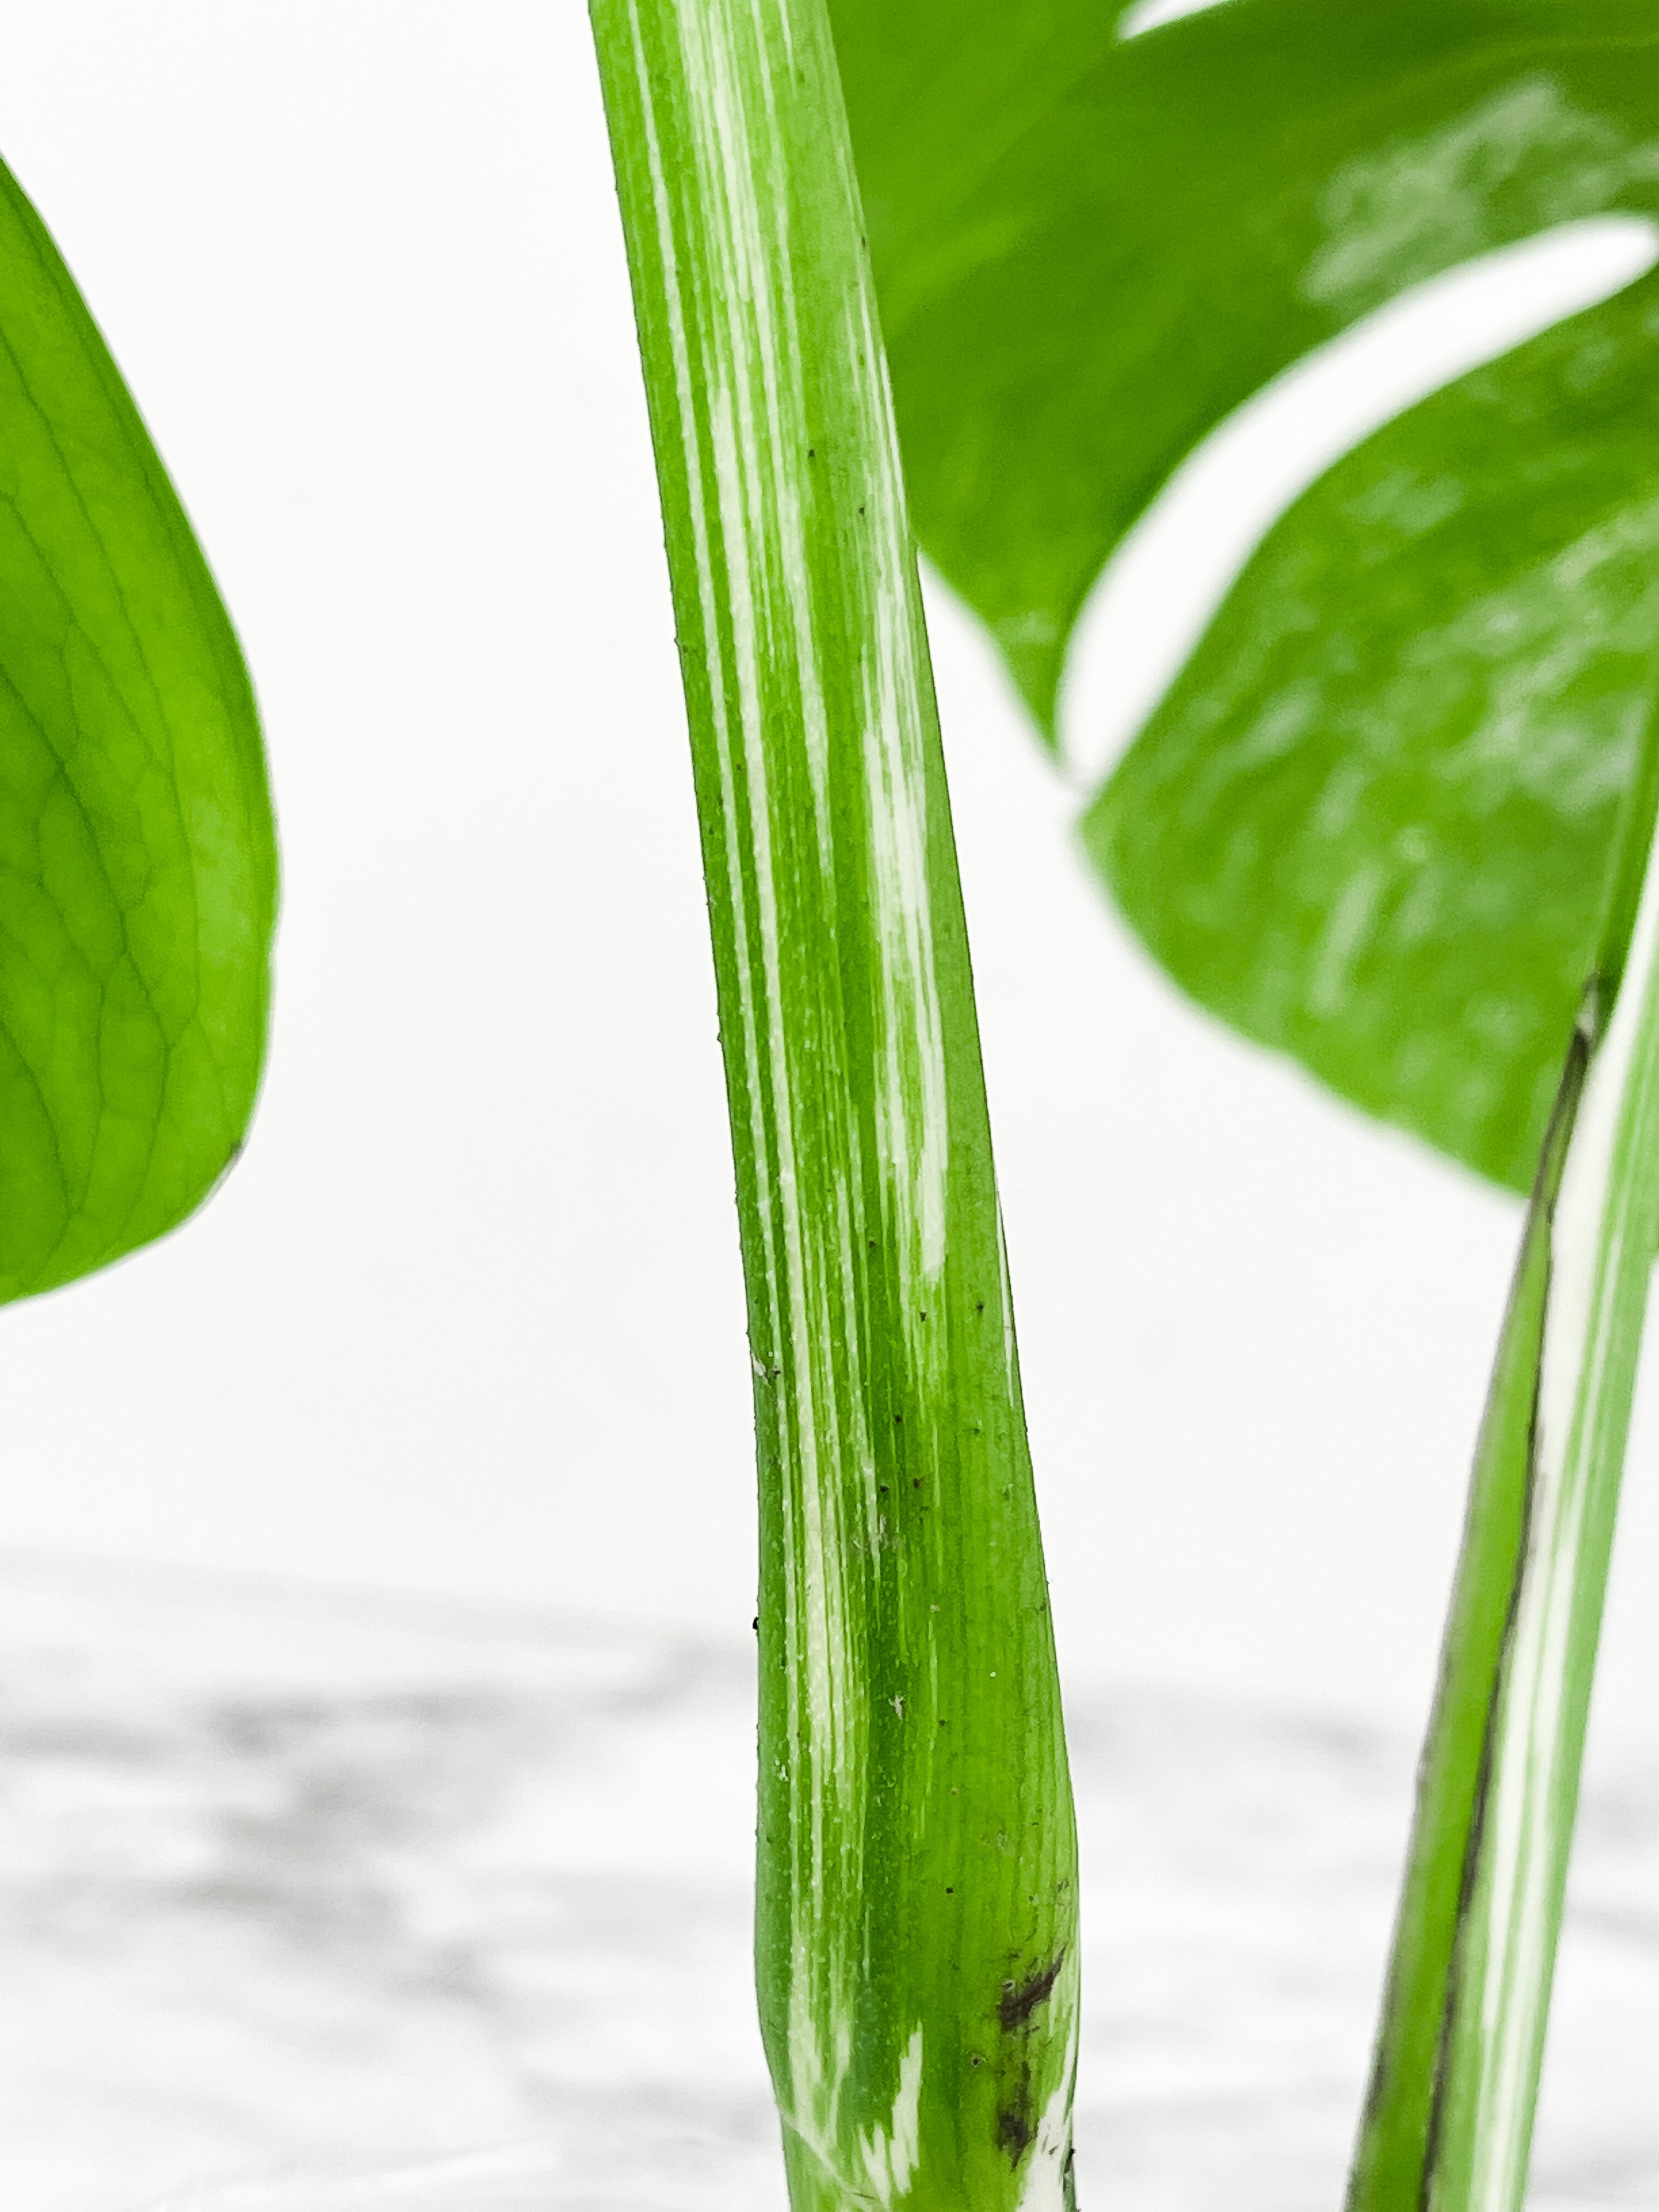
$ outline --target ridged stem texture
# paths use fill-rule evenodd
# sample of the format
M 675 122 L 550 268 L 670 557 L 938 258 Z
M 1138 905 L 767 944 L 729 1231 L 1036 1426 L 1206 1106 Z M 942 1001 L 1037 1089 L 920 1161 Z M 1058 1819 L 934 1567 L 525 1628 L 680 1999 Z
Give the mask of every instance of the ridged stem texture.
M 796 2211 L 1054 2212 L 1068 2202 L 1077 1996 L 1075 1833 L 960 897 L 915 567 L 839 82 L 822 0 L 594 0 L 593 11 L 650 401 L 695 764 L 736 1165 L 757 1427 L 762 1513 L 757 1972 L 762 2014 Z
M 1659 750 L 1650 740 L 1626 807 L 1600 957 L 1575 1031 L 1530 1206 L 1480 1443 L 1437 1694 L 1419 1775 L 1417 1811 L 1367 2108 L 1350 2190 L 1350 2212 L 1518 2212 L 1523 2195 L 1613 1527 L 1659 1219 L 1659 875 L 1651 856 Z

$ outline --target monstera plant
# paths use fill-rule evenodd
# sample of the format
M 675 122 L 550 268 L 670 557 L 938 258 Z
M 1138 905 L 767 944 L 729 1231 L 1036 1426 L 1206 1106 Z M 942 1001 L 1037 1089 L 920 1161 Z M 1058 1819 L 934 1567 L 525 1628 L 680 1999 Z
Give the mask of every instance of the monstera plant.
M 759 1990 L 797 2211 L 1042 2212 L 1069 2203 L 1077 1980 L 1072 1821 L 958 896 L 910 535 L 988 626 L 1050 747 L 1069 644 L 1087 595 L 1126 534 L 1200 442 L 1292 366 L 1430 279 L 1589 217 L 1659 212 L 1659 8 L 1653 0 L 1248 0 L 1122 9 L 1092 0 L 592 0 L 652 410 L 700 801 L 749 1290 L 763 1498 Z M 1521 2202 L 1612 1527 L 1659 1212 L 1659 886 L 1649 871 L 1659 773 L 1650 705 L 1659 618 L 1659 512 L 1651 487 L 1659 292 L 1644 278 L 1460 378 L 1349 451 L 1270 529 L 1081 825 L 1087 855 L 1151 951 L 1196 1000 L 1361 1104 L 1532 1199 L 1480 1443 L 1351 2203 L 1512 2210 Z
M 1233 0 L 1126 39 L 1122 10 L 1039 0 L 965 26 L 958 7 L 837 0 L 832 4 L 919 543 L 992 629 L 1048 743 L 1072 629 L 1091 585 L 1138 517 L 1196 444 L 1272 379 L 1407 289 L 1498 248 L 1595 214 L 1659 219 L 1659 20 L 1646 4 L 1327 5 Z M 1656 418 L 1656 275 L 1460 380 L 1352 453 L 1282 519 L 1240 576 L 1192 659 L 1084 820 L 1087 851 L 1146 944 L 1195 999 L 1360 1103 L 1517 1190 L 1529 1187 L 1593 947 L 1615 811 L 1648 716 L 1659 524 L 1644 463 Z
M 1659 216 L 1659 0 L 1222 0 L 1200 10 L 1030 0 L 593 0 L 659 464 L 698 792 L 738 1177 L 763 1500 L 758 1954 L 762 2012 L 796 2212 L 1057 2212 L 1072 2203 L 1078 1905 L 1071 1799 L 962 912 L 914 557 L 917 543 L 989 626 L 1048 746 L 1079 613 L 1116 547 L 1201 441 L 1297 364 L 1426 282 L 1589 218 Z M 1599 1620 L 1659 1210 L 1659 751 L 1650 707 L 1659 611 L 1659 504 L 1650 489 L 1659 279 L 1644 277 L 1450 383 L 1356 446 L 1270 528 L 1081 826 L 1085 852 L 1152 953 L 1200 1004 L 1480 1173 L 1532 1194 L 1481 1440 L 1351 2197 L 1357 2212 L 1513 2212 L 1522 2199 Z M 264 1051 L 276 863 L 248 679 L 203 560 L 108 356 L 32 210 L 0 178 L 0 1287 L 17 1297 L 100 1267 L 178 1223 L 235 1156 Z

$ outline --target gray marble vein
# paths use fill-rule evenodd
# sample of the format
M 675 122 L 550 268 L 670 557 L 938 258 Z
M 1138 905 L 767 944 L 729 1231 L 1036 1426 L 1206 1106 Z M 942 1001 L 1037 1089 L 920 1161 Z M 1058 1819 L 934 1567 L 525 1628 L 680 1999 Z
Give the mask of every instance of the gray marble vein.
M 749 1657 L 629 1631 L 410 1603 L 10 1564 L 0 1580 L 0 2204 L 46 2212 L 781 2212 L 781 2179 L 752 2012 L 748 1959 L 751 1692 Z M 1370 1730 L 1144 1692 L 1072 1698 L 1087 1914 L 1079 2157 L 1086 2205 L 1168 2212 L 1334 2212 L 1356 2108 L 1408 1806 L 1412 1747 Z M 1659 2204 L 1659 1756 L 1602 1761 L 1588 1797 L 1534 2182 L 1540 2212 Z

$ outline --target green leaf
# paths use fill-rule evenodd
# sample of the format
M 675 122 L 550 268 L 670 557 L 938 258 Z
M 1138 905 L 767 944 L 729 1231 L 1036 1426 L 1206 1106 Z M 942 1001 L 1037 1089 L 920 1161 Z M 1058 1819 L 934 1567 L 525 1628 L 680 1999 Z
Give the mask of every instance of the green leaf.
M 1616 811 L 1649 713 L 1658 617 L 1659 283 L 1651 278 L 1441 393 L 1368 441 L 1291 508 L 1253 559 L 1180 678 L 1085 820 L 1085 847 L 1145 943 L 1194 997 L 1262 1042 L 1292 1054 L 1340 1091 L 1516 1188 L 1530 1183 L 1561 1062 L 1591 960 Z
M 1055 1666 L 991 1153 L 968 950 L 915 563 L 850 155 L 823 0 L 595 0 L 592 7 L 651 409 L 702 829 L 748 1297 L 762 1510 L 757 1984 L 796 2212 L 1061 2212 L 1070 2201 L 1071 2096 L 1078 2022 L 1076 1847 Z
M 1237 0 L 1126 40 L 1099 0 L 1037 0 L 981 15 L 942 0 L 834 0 L 833 11 L 920 538 L 947 577 L 992 624 L 1040 716 L 1049 717 L 1070 629 L 1090 585 L 1131 522 L 1202 435 L 1280 370 L 1403 289 L 1504 242 L 1602 209 L 1659 207 L 1659 31 L 1645 0 L 1382 0 L 1334 9 L 1326 0 Z
M 1046 732 L 1076 616 L 1106 561 L 1174 471 L 1210 431 L 1282 371 L 1406 289 L 1494 248 L 1600 210 L 1659 211 L 1659 28 L 1650 0 L 1233 1 L 1126 40 L 1095 0 L 1034 0 L 979 25 L 946 0 L 833 0 L 915 515 L 925 550 L 990 625 Z M 1517 1188 L 1528 1183 L 1593 933 L 1606 837 L 1641 714 L 1639 653 L 1656 531 L 1642 491 L 1653 439 L 1656 291 L 1645 284 L 1406 416 L 1292 512 L 1217 620 L 1195 662 L 1090 821 L 1087 844 L 1146 941 L 1195 998 L 1367 1107 Z
M 252 1109 L 264 1051 L 276 880 L 273 832 L 255 708 L 241 657 L 207 568 L 120 377 L 40 221 L 10 175 L 0 169 L 0 1300 L 46 1290 L 106 1264 L 172 1228 L 201 1200 L 234 1157 Z

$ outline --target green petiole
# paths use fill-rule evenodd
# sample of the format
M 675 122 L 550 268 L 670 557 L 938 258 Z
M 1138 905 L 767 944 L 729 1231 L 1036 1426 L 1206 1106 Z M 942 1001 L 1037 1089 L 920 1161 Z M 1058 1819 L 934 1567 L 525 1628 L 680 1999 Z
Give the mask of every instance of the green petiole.
M 1368 2103 L 1349 2193 L 1350 2211 L 1517 2212 L 1522 2200 L 1613 1527 L 1659 1220 L 1659 871 L 1652 863 L 1659 744 L 1649 739 L 1625 811 L 1598 958 L 1573 1038 L 1530 1206 L 1480 1445 L 1434 1714 L 1420 1768 L 1417 1811 Z
M 993 1171 L 967 945 L 909 525 L 838 77 L 823 0 L 594 0 L 593 11 L 651 406 L 697 787 L 747 1280 L 762 1500 L 757 1974 L 796 2212 L 908 2207 L 914 2212 L 1057 2212 L 1069 2199 L 1078 1984 L 1075 1840 L 1053 1647 Z

